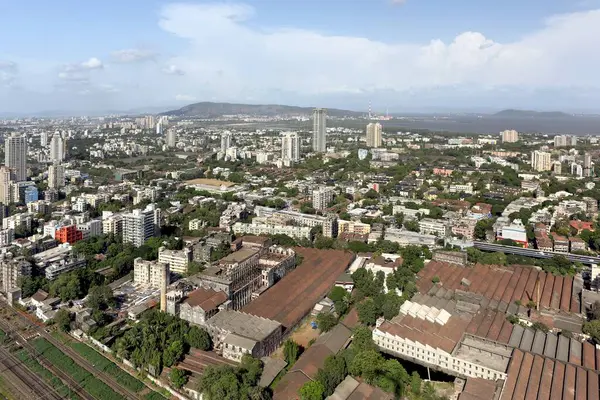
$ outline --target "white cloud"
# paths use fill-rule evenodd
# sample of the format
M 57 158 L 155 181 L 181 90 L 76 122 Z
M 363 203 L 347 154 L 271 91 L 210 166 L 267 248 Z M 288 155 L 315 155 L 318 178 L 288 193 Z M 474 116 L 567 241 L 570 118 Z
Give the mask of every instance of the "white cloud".
M 103 63 L 97 58 L 93 57 L 88 60 L 81 63 L 81 68 L 90 70 L 97 69 L 102 69 L 103 67 Z
M 12 86 L 15 82 L 18 72 L 18 68 L 17 64 L 11 61 L 7 60 L 0 60 L 0 85 L 7 86 Z
M 111 53 L 114 59 L 119 62 L 126 63 L 130 63 L 146 61 L 154 59 L 156 55 L 155 53 L 147 50 L 137 49 L 124 49 Z
M 185 75 L 185 72 L 175 65 L 169 65 L 165 67 L 162 70 L 163 73 L 171 75 L 178 75 L 180 76 Z
M 196 99 L 196 97 L 189 95 L 181 94 L 179 94 L 175 96 L 175 100 L 178 101 L 189 101 L 189 102 L 197 100 Z
M 256 11 L 246 4 L 227 3 L 223 4 L 171 4 L 163 8 L 159 24 L 162 29 L 188 41 L 186 52 L 170 61 L 179 66 L 169 70 L 172 74 L 180 67 L 186 71 L 185 86 L 204 91 L 207 97 L 215 94 L 230 98 L 277 91 L 309 96 L 340 93 L 367 93 L 375 91 L 417 92 L 434 88 L 462 85 L 481 90 L 500 87 L 533 88 L 589 86 L 600 87 L 600 52 L 595 51 L 600 45 L 600 9 L 549 18 L 542 29 L 509 43 L 499 43 L 479 32 L 463 32 L 450 42 L 434 39 L 427 43 L 386 43 L 361 37 L 327 35 L 312 31 L 292 28 L 265 29 L 249 23 Z

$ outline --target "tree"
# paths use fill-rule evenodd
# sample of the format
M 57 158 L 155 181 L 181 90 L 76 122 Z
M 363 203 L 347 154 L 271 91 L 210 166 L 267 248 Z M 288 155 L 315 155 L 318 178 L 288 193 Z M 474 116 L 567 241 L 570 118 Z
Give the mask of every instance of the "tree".
M 354 329 L 352 344 L 352 348 L 358 352 L 368 350 L 376 350 L 377 348 L 373 340 L 372 336 L 372 332 L 369 328 L 365 326 L 360 325 Z
M 200 328 L 196 326 L 190 326 L 186 339 L 190 347 L 195 348 L 206 351 L 212 349 L 212 341 L 210 336 L 205 330 Z
M 359 318 L 361 322 L 367 325 L 375 325 L 378 315 L 378 311 L 374 300 L 370 298 L 367 298 L 356 306 Z
M 418 221 L 414 220 L 410 220 L 408 221 L 404 221 L 404 228 L 410 231 L 417 232 L 419 231 L 419 225 Z
M 350 296 L 348 292 L 344 288 L 339 286 L 335 286 L 330 292 L 328 297 L 334 302 L 335 308 L 338 315 L 343 315 L 347 311 L 349 304 L 348 305 Z
M 300 354 L 301 349 L 299 344 L 289 338 L 284 344 L 284 358 L 288 365 L 293 365 L 297 360 Z
M 482 219 L 477 222 L 475 226 L 474 233 L 475 238 L 479 240 L 486 240 L 487 238 L 487 232 L 491 230 L 492 230 L 494 221 L 490 219 Z
M 384 302 L 382 306 L 382 310 L 383 316 L 386 320 L 390 320 L 398 315 L 400 307 L 404 301 L 399 297 L 395 291 L 390 291 L 384 295 Z
M 188 381 L 188 372 L 185 370 L 177 368 L 172 368 L 169 375 L 169 379 L 171 383 L 171 385 L 177 389 L 181 389 Z
M 419 372 L 413 371 L 411 375 L 410 386 L 411 384 L 411 392 L 416 395 L 419 395 L 421 391 L 422 380 L 418 373 Z
M 324 396 L 330 396 L 334 392 L 336 387 L 342 382 L 347 374 L 347 369 L 345 359 L 340 355 L 331 355 L 325 359 L 324 366 L 318 370 L 316 377 L 317 381 L 321 382 L 324 388 Z
M 361 376 L 367 383 L 372 384 L 374 383 L 384 362 L 382 355 L 376 350 L 367 350 L 356 354 L 349 367 L 349 370 L 352 375 Z
M 600 343 L 600 320 L 594 320 L 589 322 L 585 322 L 583 326 L 583 333 L 584 333 L 590 336 L 594 339 L 596 343 Z
M 165 349 L 162 357 L 164 366 L 169 367 L 173 365 L 183 357 L 184 351 L 183 343 L 178 340 L 171 342 L 170 346 Z
M 299 393 L 301 400 L 322 400 L 324 397 L 325 388 L 324 388 L 322 383 L 318 381 L 309 381 L 302 386 L 299 390 Z
M 93 309 L 98 310 L 104 310 L 115 305 L 115 300 L 113 294 L 112 289 L 106 285 L 92 287 L 88 293 L 86 304 Z
M 321 332 L 327 332 L 333 328 L 337 323 L 337 318 L 332 313 L 326 312 L 321 312 L 317 315 L 316 319 L 317 325 Z
M 71 316 L 69 312 L 70 311 L 68 311 L 64 309 L 59 309 L 56 313 L 54 317 L 54 321 L 58 327 L 61 331 L 66 332 L 70 331 Z

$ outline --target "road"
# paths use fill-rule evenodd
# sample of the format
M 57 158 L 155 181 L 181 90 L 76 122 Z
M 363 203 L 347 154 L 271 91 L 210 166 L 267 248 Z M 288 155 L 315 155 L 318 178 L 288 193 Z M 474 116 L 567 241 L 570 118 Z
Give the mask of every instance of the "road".
M 91 374 L 102 381 L 125 399 L 133 399 L 131 400 L 141 399 L 142 397 L 136 393 L 129 390 L 118 383 L 115 378 L 97 369 L 87 360 L 69 346 L 57 340 L 44 329 L 34 324 L 34 323 L 5 303 L 0 302 L 0 308 L 6 309 L 28 326 L 30 330 L 47 340 L 65 354 L 72 358 L 74 362 Z M 68 377 L 68 382 L 74 383 L 73 388 L 77 393 L 82 392 L 81 396 L 86 399 L 93 400 L 95 399 L 81 389 L 68 375 L 58 370 L 54 367 L 50 368 L 51 363 L 40 354 L 24 339 L 19 342 L 39 360 L 46 361 L 43 365 L 49 369 L 64 381 Z M 0 319 L 0 325 L 4 331 L 6 323 Z M 11 331 L 10 326 L 6 328 Z
M 554 256 L 563 256 L 573 262 L 578 262 L 589 265 L 593 264 L 600 265 L 600 257 L 584 256 L 570 253 L 550 252 L 548 251 L 542 252 L 536 249 L 528 249 L 512 246 L 508 246 L 477 241 L 474 241 L 474 247 L 478 249 L 486 251 L 499 252 L 507 254 L 512 254 L 535 258 L 546 259 L 552 258 Z
M 6 349 L 0 346 L 0 372 L 5 378 L 3 381 L 8 390 L 17 398 L 26 400 L 33 399 L 59 400 L 61 397 L 54 389 L 47 385 L 43 379 L 31 371 L 18 359 Z

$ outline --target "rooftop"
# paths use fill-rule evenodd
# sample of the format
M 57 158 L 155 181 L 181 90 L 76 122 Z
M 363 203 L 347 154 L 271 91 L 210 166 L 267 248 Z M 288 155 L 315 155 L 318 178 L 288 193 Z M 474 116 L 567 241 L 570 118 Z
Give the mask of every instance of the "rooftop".
M 237 311 L 222 310 L 207 321 L 207 325 L 236 334 L 252 340 L 260 341 L 268 336 L 274 331 L 280 328 L 281 324 L 275 321 L 241 312 Z
M 221 264 L 228 263 L 238 263 L 244 261 L 249 258 L 257 254 L 259 250 L 250 248 L 242 247 L 241 249 L 234 252 L 222 258 L 220 261 Z
M 215 291 L 211 289 L 199 288 L 188 294 L 187 298 L 182 302 L 189 305 L 193 307 L 199 306 L 202 310 L 207 311 L 216 309 L 220 305 L 227 301 L 227 294 L 221 291 Z

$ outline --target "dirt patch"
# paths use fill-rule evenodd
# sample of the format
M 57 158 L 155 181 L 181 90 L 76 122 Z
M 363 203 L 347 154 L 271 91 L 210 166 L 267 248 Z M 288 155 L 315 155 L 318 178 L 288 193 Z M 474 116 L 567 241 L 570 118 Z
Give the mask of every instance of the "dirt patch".
M 296 342 L 306 350 L 310 346 L 311 340 L 318 338 L 321 332 L 319 329 L 312 329 L 311 322 L 315 319 L 311 317 L 307 317 L 296 329 L 292 332 L 288 338 Z M 280 359 L 284 359 L 283 353 L 284 343 L 271 355 L 271 357 Z

